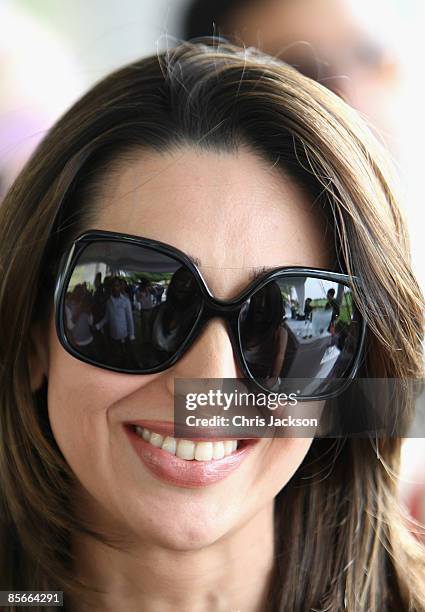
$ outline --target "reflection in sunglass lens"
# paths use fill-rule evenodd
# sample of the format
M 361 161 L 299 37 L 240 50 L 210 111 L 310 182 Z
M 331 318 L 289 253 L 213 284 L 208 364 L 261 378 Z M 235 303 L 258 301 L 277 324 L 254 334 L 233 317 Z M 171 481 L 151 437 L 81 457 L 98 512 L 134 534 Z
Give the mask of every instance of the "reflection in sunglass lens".
M 251 375 L 265 387 L 279 391 L 295 391 L 291 387 L 291 381 L 297 380 L 297 391 L 300 396 L 311 396 L 335 391 L 331 387 L 349 374 L 359 341 L 360 324 L 350 288 L 342 283 L 308 276 L 282 278 L 271 281 L 257 291 L 245 304 L 240 314 L 239 325 L 243 355 Z
M 146 247 L 109 241 L 98 241 L 88 245 L 80 255 L 67 285 L 62 313 L 66 338 L 75 351 L 100 365 L 126 371 L 144 370 L 157 367 L 167 362 L 180 349 L 193 327 L 201 309 L 201 294 L 194 275 L 182 262 L 158 251 Z

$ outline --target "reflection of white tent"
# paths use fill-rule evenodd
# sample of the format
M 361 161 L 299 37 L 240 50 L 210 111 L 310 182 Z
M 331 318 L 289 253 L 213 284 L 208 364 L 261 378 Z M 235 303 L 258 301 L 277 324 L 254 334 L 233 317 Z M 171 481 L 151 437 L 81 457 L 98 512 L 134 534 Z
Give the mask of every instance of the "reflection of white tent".
M 71 288 L 78 284 L 86 282 L 89 285 L 94 285 L 94 280 L 97 273 L 100 272 L 103 280 L 107 272 L 107 268 L 105 264 L 101 263 L 93 263 L 83 266 L 78 266 L 74 269 L 71 280 L 70 284 Z
M 93 285 L 96 274 L 100 272 L 103 280 L 106 275 L 138 274 L 147 272 L 158 273 L 173 273 L 180 268 L 182 264 L 176 262 L 157 252 L 140 246 L 137 250 L 131 245 L 99 241 L 88 246 L 81 255 L 79 259 L 79 264 L 74 270 L 70 284 L 73 288 L 77 284 L 85 282 L 89 285 Z M 162 280 L 158 282 L 164 285 L 166 281 Z
M 298 301 L 299 306 L 298 310 L 299 314 L 304 314 L 305 291 L 305 285 L 306 279 L 296 278 L 298 279 L 293 279 L 293 287 L 295 291 L 296 297 L 295 299 Z

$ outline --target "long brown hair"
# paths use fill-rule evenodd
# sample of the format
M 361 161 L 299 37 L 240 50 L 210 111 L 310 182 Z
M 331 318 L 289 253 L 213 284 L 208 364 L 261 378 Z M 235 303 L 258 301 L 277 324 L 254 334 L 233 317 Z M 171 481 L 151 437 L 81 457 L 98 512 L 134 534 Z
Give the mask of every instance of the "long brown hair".
M 93 200 L 100 177 L 116 163 L 145 147 L 160 151 L 187 144 L 201 148 L 232 151 L 246 145 L 283 170 L 308 191 L 316 205 L 326 212 L 334 237 L 338 269 L 363 278 L 356 292 L 357 303 L 368 323 L 366 356 L 359 374 L 372 377 L 408 378 L 422 375 L 423 298 L 411 270 L 405 226 L 391 186 L 387 165 L 379 147 L 354 111 L 329 91 L 286 65 L 251 50 L 241 50 L 215 41 L 203 44 L 184 43 L 167 52 L 131 64 L 105 78 L 72 107 L 50 131 L 12 187 L 0 209 L 0 590 L 57 588 L 73 594 L 85 587 L 74 580 L 70 541 L 78 530 L 105 539 L 77 520 L 70 509 L 75 479 L 52 435 L 47 414 L 47 381 L 32 394 L 28 362 L 33 349 L 32 330 L 45 327 L 52 313 L 52 292 L 60 257 L 75 236 L 95 222 Z M 390 438 L 376 442 L 367 439 L 315 440 L 300 468 L 276 499 L 276 561 L 267 603 L 269 611 L 334 610 L 392 612 L 425 610 L 424 553 L 410 535 L 395 499 L 401 439 Z M 400 417 L 406 425 L 411 411 L 408 405 Z

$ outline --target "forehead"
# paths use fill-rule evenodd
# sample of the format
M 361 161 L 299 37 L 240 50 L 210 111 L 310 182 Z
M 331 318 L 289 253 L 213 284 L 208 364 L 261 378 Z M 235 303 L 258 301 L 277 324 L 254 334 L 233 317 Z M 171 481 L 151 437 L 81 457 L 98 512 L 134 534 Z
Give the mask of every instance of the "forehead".
M 247 284 L 253 270 L 264 267 L 299 265 L 325 268 L 330 266 L 331 238 L 318 207 L 314 207 L 306 193 L 278 169 L 249 151 L 244 150 L 237 153 L 222 153 L 185 149 L 164 153 L 143 152 L 132 160 L 127 159 L 116 166 L 103 181 L 96 205 L 98 210 L 97 229 L 133 234 L 165 242 L 196 258 L 203 274 L 212 291 L 219 297 L 230 297 Z

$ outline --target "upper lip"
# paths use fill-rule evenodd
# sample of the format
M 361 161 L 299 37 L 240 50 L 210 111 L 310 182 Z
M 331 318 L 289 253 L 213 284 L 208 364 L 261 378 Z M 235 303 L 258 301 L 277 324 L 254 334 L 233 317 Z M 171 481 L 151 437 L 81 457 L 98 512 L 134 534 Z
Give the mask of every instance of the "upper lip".
M 187 426 L 180 424 L 178 427 L 179 434 L 183 433 L 187 430 L 187 438 L 196 441 L 210 441 L 230 439 L 257 439 L 245 436 L 235 435 L 229 435 L 229 427 L 220 428 Z M 175 437 L 175 423 L 171 421 L 162 421 L 142 419 L 125 421 L 124 425 L 128 427 L 137 426 L 148 429 L 164 436 L 170 436 Z M 183 435 L 179 435 L 178 438 L 183 438 Z

